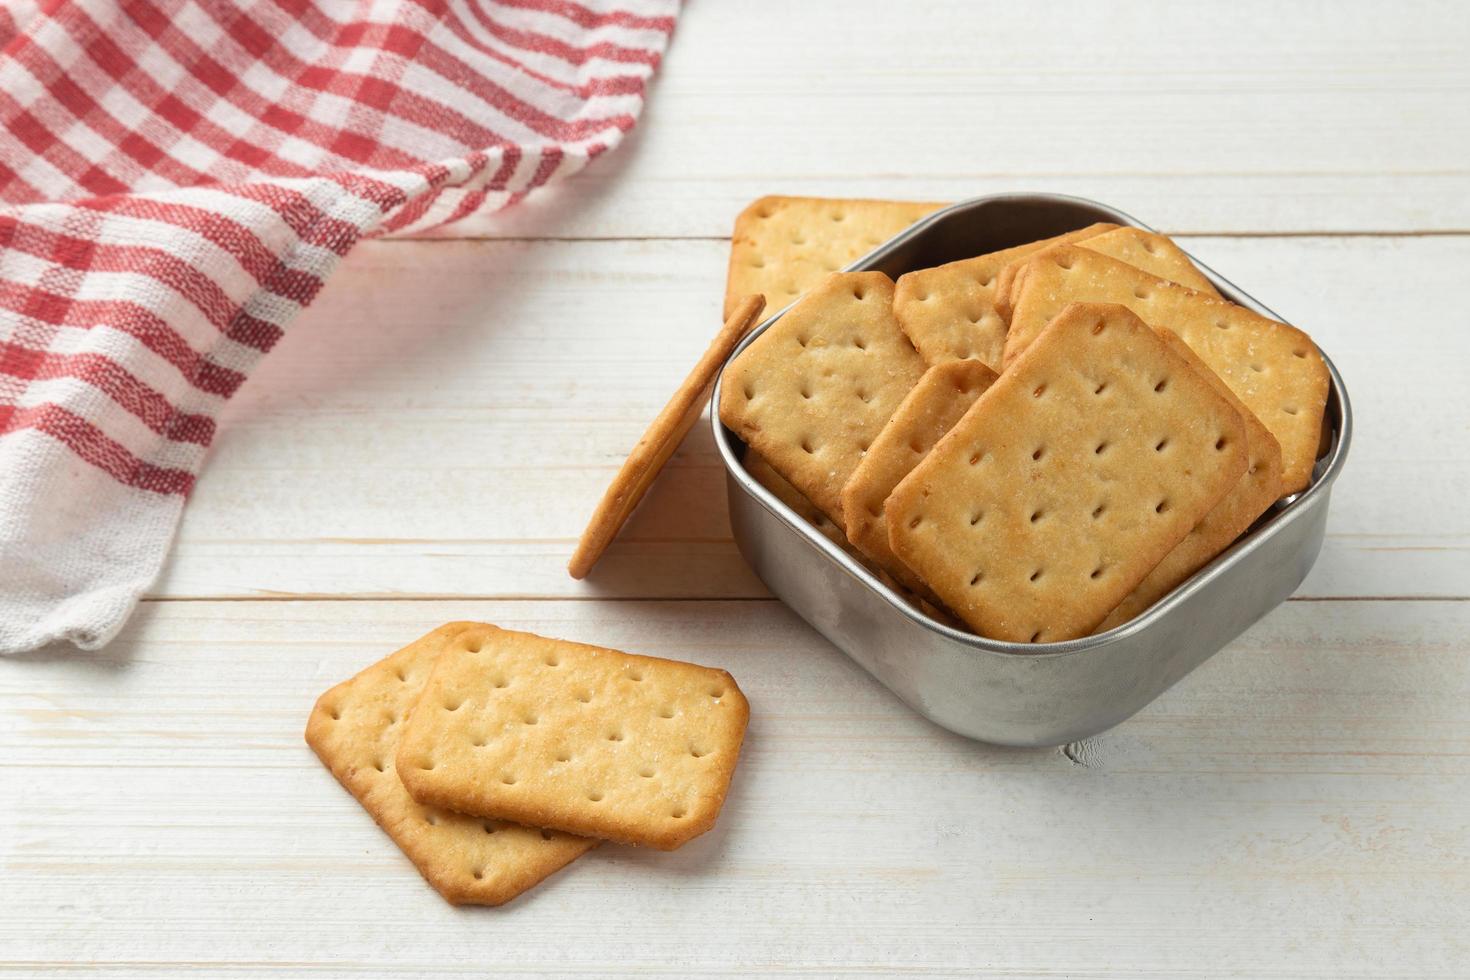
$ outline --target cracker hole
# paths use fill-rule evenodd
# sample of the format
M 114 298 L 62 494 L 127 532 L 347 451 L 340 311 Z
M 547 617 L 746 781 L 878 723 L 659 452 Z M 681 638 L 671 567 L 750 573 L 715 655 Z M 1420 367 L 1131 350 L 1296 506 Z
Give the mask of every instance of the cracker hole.
M 435 767 L 434 762 L 430 759 L 421 759 L 419 763 L 419 768 L 424 771 L 432 771 Z
M 977 571 L 971 579 L 969 584 L 973 587 L 978 585 L 983 579 L 983 571 Z
M 1282 409 L 1286 414 L 1294 416 L 1298 414 L 1298 408 L 1291 406 L 1287 406 Z
M 1155 508 L 1155 513 L 1160 514 L 1165 513 L 1169 507 L 1167 497 L 1158 503 Z
M 909 449 L 916 454 L 920 454 L 924 452 L 924 448 L 922 442 L 918 437 L 915 437 L 909 441 Z
M 1152 240 L 1148 239 L 1143 239 L 1142 246 L 1147 253 L 1151 255 L 1156 253 L 1156 247 Z
M 713 687 L 708 692 L 710 697 L 714 699 L 718 699 L 722 697 L 725 692 L 723 688 L 719 687 Z
M 870 502 L 870 503 L 866 505 L 866 509 L 871 517 L 876 518 L 882 516 L 882 509 L 881 505 L 874 504 Z
M 1300 359 L 1305 359 L 1307 356 L 1307 352 L 1303 349 L 1294 349 L 1292 352 L 1293 356 Z
M 539 723 L 539 719 L 537 715 L 533 714 L 528 714 L 522 717 L 523 724 L 530 726 L 534 726 Z
M 497 675 L 492 682 L 495 689 L 504 689 L 509 686 L 508 679 L 503 675 Z
M 379 758 L 374 761 L 374 768 L 380 773 L 386 772 L 386 768 L 383 759 Z
M 623 741 L 624 737 L 620 731 L 614 731 L 609 733 L 606 737 L 608 741 L 619 742 Z
M 1073 266 L 1073 258 L 1070 256 L 1060 256 L 1054 259 L 1056 265 L 1063 270 L 1070 270 Z
M 543 659 L 543 664 L 548 667 L 558 667 L 560 662 L 559 659 L 555 654 L 552 654 Z
M 386 722 L 388 727 L 391 727 L 397 724 L 400 720 L 397 714 L 393 713 L 389 713 L 386 717 Z
M 554 832 L 548 829 L 540 829 L 540 837 L 545 841 L 549 841 L 553 839 L 554 835 Z
M 970 521 L 970 526 L 975 526 L 983 519 L 984 513 L 983 511 L 978 511 L 971 516 Z
M 472 745 L 477 748 L 484 747 L 487 745 L 487 740 L 481 736 L 473 741 Z
M 758 257 L 749 262 L 751 267 L 759 269 L 765 267 L 765 264 L 762 258 Z
M 1091 513 L 1091 518 L 1096 519 L 1098 518 L 1103 514 L 1106 509 L 1106 504 L 1099 504 Z
M 1106 321 L 1100 318 L 1091 329 L 1091 333 L 1094 335 L 1098 335 L 1104 331 L 1106 327 Z
M 1250 368 L 1253 372 L 1260 373 L 1264 372 L 1264 367 L 1258 363 L 1251 363 Z
M 399 682 L 406 682 L 407 678 L 403 669 L 399 668 L 395 670 L 395 676 Z
M 1109 385 L 1105 381 L 1098 384 L 1098 386 L 1094 390 L 1094 395 L 1099 395 L 1103 393 Z
M 1225 330 L 1229 330 L 1229 325 L 1224 319 L 1218 319 L 1214 322 L 1214 326 L 1218 329 Z
M 802 438 L 800 445 L 802 450 L 808 454 L 812 454 L 814 452 L 814 448 L 809 438 Z
M 1167 387 L 1169 379 L 1166 377 L 1160 381 L 1155 385 L 1153 390 L 1156 392 L 1163 392 Z
M 859 337 L 854 337 L 853 344 L 858 350 L 866 350 L 867 346 L 865 341 Z
M 505 785 L 516 785 L 517 780 L 514 774 L 506 773 L 501 775 L 501 782 Z
M 644 677 L 642 671 L 636 668 L 629 668 L 625 675 L 628 680 L 635 682 L 641 682 Z
M 1133 290 L 1133 294 L 1135 298 L 1146 299 L 1149 294 L 1147 289 L 1142 286 L 1135 286 Z
M 835 222 L 840 222 L 845 220 L 845 214 L 840 212 L 834 212 L 831 216 L 831 220 Z
M 479 639 L 475 639 L 467 647 L 468 653 L 477 654 L 483 649 L 483 640 Z
M 1029 581 L 1034 583 L 1043 575 L 1043 569 L 1036 569 L 1029 577 Z
M 482 823 L 482 828 L 485 834 L 492 835 L 498 832 L 499 828 L 494 824 L 487 822 Z
M 436 826 L 438 823 L 438 817 L 434 812 L 428 811 L 425 815 L 425 822 L 431 826 Z
M 462 706 L 463 702 L 462 700 L 451 700 L 443 703 L 443 710 L 450 712 L 455 712 Z
M 646 766 L 639 769 L 639 776 L 642 778 L 652 778 L 655 774 L 655 770 L 651 767 Z
M 1109 443 L 1105 441 L 1100 443 L 1095 447 L 1094 452 L 1095 454 L 1100 455 L 1109 447 Z
M 671 816 L 676 819 L 681 819 L 685 816 L 687 811 L 682 807 L 676 807 L 671 812 Z
M 981 287 L 990 287 L 994 282 L 994 276 L 987 276 L 983 280 L 979 280 Z
M 866 404 L 871 402 L 872 398 L 872 394 L 860 389 L 857 392 L 857 397 Z
M 329 710 L 329 717 L 334 721 L 340 720 L 341 715 L 340 708 L 335 706 Z
M 695 745 L 691 745 L 689 749 L 690 755 L 695 758 L 701 758 L 709 754 L 707 750 Z
M 1046 384 L 1042 383 L 1033 390 L 1033 396 L 1038 398 L 1046 391 Z
M 1038 522 L 1044 514 L 1043 510 L 1039 509 L 1032 512 L 1029 519 L 1033 524 Z
M 806 240 L 804 237 L 796 236 L 790 239 L 790 243 L 794 245 L 802 245 L 806 244 Z
M 555 760 L 558 762 L 565 763 L 571 761 L 571 755 L 569 751 L 562 749 L 556 753 Z
M 1169 441 L 1167 437 L 1162 439 L 1156 444 L 1154 448 L 1156 452 L 1162 452 L 1167 446 Z
M 1036 461 L 1041 459 L 1045 451 L 1045 446 L 1039 447 L 1032 453 L 1032 459 Z
M 592 803 L 601 802 L 604 798 L 604 794 L 600 791 L 594 790 L 588 794 L 588 798 Z
M 853 296 L 855 299 L 860 301 L 864 299 L 866 294 L 864 289 L 861 287 L 856 287 L 853 292 Z
M 970 465 L 977 465 L 984 456 L 984 449 L 977 449 L 972 454 L 969 461 Z
M 1031 635 L 1029 642 L 1034 643 L 1038 642 L 1042 634 L 1042 631 L 1038 630 Z
M 1227 437 L 1221 436 L 1215 444 L 1216 451 L 1221 451 L 1230 443 Z
M 1094 580 L 1098 579 L 1102 575 L 1104 568 L 1103 566 L 1099 566 L 1090 573 L 1090 578 Z
M 809 400 L 813 395 L 809 385 L 803 383 L 803 384 L 800 390 L 801 398 Z
M 581 703 L 590 703 L 591 699 L 591 692 L 586 690 L 577 692 L 576 699 Z
M 914 529 L 918 527 L 922 520 L 921 516 L 916 516 L 909 521 L 908 525 L 910 529 Z
M 745 385 L 743 388 L 743 395 L 748 400 L 752 399 L 754 395 L 753 387 L 749 385 Z

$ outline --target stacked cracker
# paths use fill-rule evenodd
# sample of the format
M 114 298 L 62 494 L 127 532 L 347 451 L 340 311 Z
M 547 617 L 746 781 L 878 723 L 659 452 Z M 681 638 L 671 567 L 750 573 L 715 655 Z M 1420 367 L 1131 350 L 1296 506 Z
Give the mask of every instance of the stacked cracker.
M 915 601 L 947 612 L 984 637 L 1024 643 L 1060 642 L 1121 625 L 1153 604 L 1235 542 L 1274 502 L 1308 486 L 1317 452 L 1329 381 L 1325 364 L 1307 334 L 1226 301 L 1167 236 L 1101 223 L 1050 239 L 903 275 L 896 284 L 877 272 L 830 274 L 745 349 L 726 369 L 719 408 L 721 419 L 749 445 L 751 473 L 789 502 L 820 517 L 820 527 Z
M 337 779 L 365 808 L 440 894 L 453 904 L 501 905 L 605 840 L 671 850 L 713 827 L 733 773 L 749 714 L 747 702 L 728 672 L 537 636 L 475 623 L 451 623 L 439 628 L 321 695 L 310 716 L 305 739 Z

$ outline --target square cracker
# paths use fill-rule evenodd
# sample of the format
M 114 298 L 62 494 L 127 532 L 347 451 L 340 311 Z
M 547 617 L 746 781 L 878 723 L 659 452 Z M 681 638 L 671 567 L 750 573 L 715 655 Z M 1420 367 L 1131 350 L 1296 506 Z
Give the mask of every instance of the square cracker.
M 1006 363 L 1013 361 L 1063 307 L 1072 302 L 1117 303 L 1127 307 L 1153 327 L 1173 330 L 1232 390 L 1279 441 L 1283 456 L 1283 494 L 1302 490 L 1309 484 L 1318 449 L 1330 379 L 1325 364 L 1308 334 L 1223 300 L 1212 298 L 1081 247 L 1064 246 L 1033 257 L 1021 283 L 1006 344 Z
M 494 820 L 466 816 L 414 802 L 396 775 L 394 757 L 404 722 L 423 687 L 437 656 L 454 637 L 478 624 L 452 623 L 441 627 L 324 693 L 313 708 L 306 731 L 306 741 L 326 766 L 401 849 L 429 883 L 451 904 L 499 905 L 525 891 L 596 845 L 596 841 Z
M 589 573 L 624 525 L 702 412 L 715 377 L 733 349 L 753 325 L 764 306 L 764 298 L 756 295 L 743 298 L 670 400 L 650 424 L 623 464 L 600 500 L 568 564 L 568 572 L 575 579 L 582 579 Z
M 669 850 L 712 828 L 722 806 L 749 716 L 747 701 L 726 671 L 482 626 L 458 634 L 437 664 L 404 731 L 398 752 L 398 769 L 414 799 L 459 811 Z
M 1065 309 L 895 490 L 886 503 L 892 549 L 967 623 L 983 636 L 1015 642 L 1053 642 L 1089 634 L 1234 485 L 1246 468 L 1244 425 L 1239 413 L 1135 315 L 1118 306 L 1078 304 Z
M 750 203 L 737 218 L 733 230 L 724 313 L 728 317 L 741 296 L 751 292 L 765 294 L 773 312 L 784 308 L 832 272 L 840 270 L 917 221 L 948 205 L 936 203 L 767 196 Z
M 899 329 L 892 312 L 893 282 L 880 272 L 833 273 L 751 343 L 725 369 L 719 408 L 720 419 L 840 527 L 842 523 L 840 491 L 882 427 L 923 372 L 923 361 Z
M 1125 226 L 1074 242 L 1079 246 L 1132 265 L 1160 278 L 1166 279 L 1216 298 L 1220 295 L 1209 279 L 1194 265 L 1185 252 L 1166 236 L 1132 227 Z M 1009 324 L 1013 314 L 1013 300 L 1021 272 L 1032 256 L 1028 255 L 1013 262 L 1004 269 L 997 284 L 995 306 L 1004 321 Z
M 1095 236 L 1118 226 L 1102 222 L 1062 235 L 935 267 L 913 271 L 900 277 L 895 288 L 894 311 L 901 328 L 930 366 L 954 359 L 977 358 L 995 371 L 1000 371 L 1006 326 L 993 305 L 1001 274 L 1012 262 L 1054 245 Z
M 848 539 L 872 561 L 919 595 L 938 601 L 929 588 L 891 551 L 884 505 L 890 493 L 994 382 L 998 376 L 978 359 L 953 360 L 931 367 L 903 400 L 887 424 L 878 435 L 842 490 L 842 508 Z
M 1277 440 L 1233 392 L 1178 336 L 1167 330 L 1159 330 L 1162 339 L 1240 413 L 1244 424 L 1248 468 L 1233 488 L 1105 619 L 1097 631 L 1106 631 L 1131 620 L 1225 550 L 1282 494 L 1282 454 Z

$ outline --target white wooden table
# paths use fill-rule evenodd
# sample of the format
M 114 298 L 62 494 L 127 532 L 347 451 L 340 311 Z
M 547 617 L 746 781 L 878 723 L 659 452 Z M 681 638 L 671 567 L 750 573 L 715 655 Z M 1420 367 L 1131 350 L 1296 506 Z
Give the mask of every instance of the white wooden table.
M 118 641 L 98 654 L 61 650 L 0 663 L 0 975 L 100 977 L 407 974 L 844 975 L 1459 977 L 1470 975 L 1470 322 L 1470 16 L 1461 2 L 1152 4 L 1118 8 L 1086 0 L 912 5 L 876 0 L 692 2 L 640 127 L 623 149 L 535 203 L 434 240 L 363 245 L 233 403 L 164 577 Z M 920 720 L 764 591 L 729 540 L 722 476 L 705 426 L 696 430 L 591 584 L 573 583 L 562 569 L 583 520 L 624 453 L 714 331 L 731 219 L 747 200 L 772 192 L 946 200 L 1016 188 L 1095 196 L 1154 223 L 1316 337 L 1347 377 L 1360 424 L 1319 563 L 1299 594 L 1130 722 L 1065 750 L 1013 751 L 967 742 Z M 441 901 L 302 744 L 305 715 L 318 692 L 438 622 L 474 619 L 731 668 L 755 708 L 747 749 L 718 829 L 673 855 L 603 847 L 505 909 L 453 909 Z

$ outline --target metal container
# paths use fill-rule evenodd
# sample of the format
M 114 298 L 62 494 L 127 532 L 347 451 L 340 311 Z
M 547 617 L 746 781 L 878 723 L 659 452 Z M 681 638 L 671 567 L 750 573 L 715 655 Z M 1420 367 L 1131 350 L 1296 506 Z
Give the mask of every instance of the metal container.
M 1055 746 L 1099 733 L 1130 717 L 1292 594 L 1313 566 L 1323 540 L 1331 489 L 1343 466 L 1351 438 L 1351 410 L 1342 378 L 1324 354 L 1331 377 L 1322 452 L 1309 488 L 1278 503 L 1230 549 L 1131 622 L 1102 634 L 1064 642 L 1031 645 L 996 641 L 946 627 L 912 607 L 756 482 L 741 465 L 745 445 L 714 418 L 714 440 L 726 468 L 731 525 L 740 552 L 773 593 L 921 715 L 954 732 L 983 741 L 1016 746 Z M 922 220 L 847 268 L 881 271 L 893 278 L 907 272 L 1052 236 L 1099 221 L 1148 227 L 1115 209 L 1083 199 L 1047 194 L 985 196 L 957 204 Z M 1221 276 L 1200 265 L 1224 297 L 1274 319 L 1281 318 Z M 753 331 L 736 353 L 779 318 L 784 309 Z

